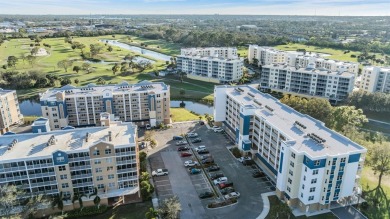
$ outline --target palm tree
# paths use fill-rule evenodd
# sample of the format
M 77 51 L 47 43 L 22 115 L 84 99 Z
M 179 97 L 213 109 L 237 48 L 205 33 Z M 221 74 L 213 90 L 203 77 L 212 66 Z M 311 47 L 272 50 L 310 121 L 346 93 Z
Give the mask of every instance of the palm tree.
M 185 90 L 184 89 L 180 89 L 180 94 L 183 98 L 185 94 Z M 184 108 L 185 104 L 183 100 L 182 101 L 180 104 L 180 107 Z
M 94 188 L 94 192 L 88 196 L 90 197 L 88 198 L 91 198 L 91 196 L 95 196 L 95 199 L 94 197 L 93 201 L 95 205 L 99 210 L 101 198 L 97 195 L 98 191 L 98 190 L 95 186 Z
M 84 209 L 83 208 L 83 202 L 82 197 L 86 197 L 83 193 L 77 192 L 75 192 L 72 199 L 72 203 L 74 206 L 74 202 L 77 201 L 78 201 L 80 206 L 80 210 Z
M 61 212 L 63 215 L 64 201 L 65 201 L 68 199 L 63 196 L 63 192 L 62 191 L 60 192 L 59 193 L 54 195 L 53 198 L 51 205 L 53 209 L 54 208 L 57 207 L 57 208 L 62 211 Z
M 157 218 L 158 214 L 158 212 L 151 207 L 147 213 L 146 211 L 145 217 L 148 219 L 153 219 Z
M 175 197 L 164 199 L 162 205 L 159 210 L 163 218 L 171 219 L 175 219 L 179 218 L 179 214 L 181 210 L 181 205 L 179 200 L 177 196 L 173 196 Z

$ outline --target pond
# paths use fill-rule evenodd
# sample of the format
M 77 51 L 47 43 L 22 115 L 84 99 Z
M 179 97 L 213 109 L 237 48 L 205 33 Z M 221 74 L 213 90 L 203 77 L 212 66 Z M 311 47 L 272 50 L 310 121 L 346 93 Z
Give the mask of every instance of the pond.
M 118 46 L 118 47 L 145 55 L 156 59 L 166 61 L 170 61 L 171 56 L 170 56 L 157 52 L 142 48 L 134 46 L 129 45 L 124 43 L 119 42 L 115 40 L 101 40 L 101 41 L 110 45 Z
M 101 60 L 99 61 L 91 61 L 87 60 L 83 62 L 94 64 L 93 63 L 99 64 L 108 65 L 112 64 L 113 65 L 117 63 L 121 63 L 122 62 L 113 62 Z M 153 60 L 148 59 L 140 56 L 136 56 L 133 60 L 136 64 L 137 63 L 141 61 L 147 61 L 151 63 L 155 63 L 155 61 Z M 123 59 L 122 63 L 123 61 L 124 61 Z
M 20 104 L 20 109 L 21 113 L 25 116 L 40 116 L 42 115 L 41 111 L 41 107 L 39 101 L 33 100 L 23 100 Z M 191 101 L 184 101 L 185 105 L 185 108 L 198 114 L 202 115 L 206 113 L 210 114 L 211 116 L 213 113 L 213 106 L 211 106 Z M 177 101 L 173 100 L 169 103 L 171 103 L 171 107 L 180 107 L 180 103 L 183 101 Z

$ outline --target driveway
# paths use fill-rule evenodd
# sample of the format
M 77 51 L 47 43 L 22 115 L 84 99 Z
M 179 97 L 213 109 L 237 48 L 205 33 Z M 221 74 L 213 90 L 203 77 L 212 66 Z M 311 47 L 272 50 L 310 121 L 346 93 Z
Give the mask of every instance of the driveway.
M 336 215 L 338 218 L 343 219 L 367 219 L 367 217 L 366 217 L 355 208 L 351 206 L 346 206 L 348 207 L 342 207 L 330 210 L 334 213 L 332 214 Z

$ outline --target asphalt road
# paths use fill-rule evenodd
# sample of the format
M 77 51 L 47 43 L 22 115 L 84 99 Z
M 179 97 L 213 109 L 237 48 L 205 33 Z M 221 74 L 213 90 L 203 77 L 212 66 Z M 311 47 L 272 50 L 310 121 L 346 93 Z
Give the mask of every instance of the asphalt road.
M 367 219 L 367 217 L 366 217 L 358 211 L 353 207 L 352 206 L 348 206 L 346 207 L 342 207 L 330 210 L 339 218 L 342 219 Z

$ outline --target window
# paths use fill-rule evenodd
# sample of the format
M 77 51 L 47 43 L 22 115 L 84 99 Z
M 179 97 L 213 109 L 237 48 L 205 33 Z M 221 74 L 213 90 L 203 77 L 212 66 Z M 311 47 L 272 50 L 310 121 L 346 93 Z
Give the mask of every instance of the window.
M 100 151 L 99 150 L 95 150 L 93 153 L 94 156 L 99 156 L 100 155 Z
M 107 166 L 107 171 L 113 171 L 113 166 L 109 166 L 108 168 Z
M 114 179 L 115 175 L 114 177 L 114 174 L 109 174 L 108 177 L 108 179 Z
M 342 166 L 339 168 L 339 172 L 345 171 L 344 170 L 344 166 Z
M 301 193 L 301 198 L 303 198 L 303 193 Z
M 315 191 L 315 187 L 311 187 L 310 190 L 310 192 L 314 192 Z
M 340 189 L 340 184 L 337 184 L 335 188 L 338 189 Z
M 64 166 L 59 166 L 58 169 L 59 167 L 59 171 L 65 171 L 66 169 L 66 167 Z
M 103 180 L 103 176 L 97 176 L 96 179 L 98 181 L 102 181 Z
M 316 160 L 314 163 L 314 166 L 319 166 L 320 164 L 320 160 Z
M 62 188 L 68 188 L 69 186 L 69 184 L 67 183 L 63 183 L 62 186 Z
M 291 192 L 291 190 L 289 186 L 287 186 L 287 191 L 290 192 Z
M 346 162 L 346 158 L 341 158 L 341 161 L 339 162 L 344 163 Z
M 313 175 L 317 175 L 318 174 L 318 170 L 313 170 Z
M 309 196 L 308 199 L 310 201 L 314 200 L 314 196 Z
M 106 155 L 111 154 L 111 149 L 105 149 L 105 153 Z
M 295 153 L 292 152 L 291 155 L 292 158 L 295 158 Z
M 302 185 L 302 189 L 305 189 L 305 185 Z
M 98 167 L 100 168 L 96 168 L 95 171 L 97 173 L 102 172 L 102 168 Z
M 106 163 L 112 163 L 112 158 L 106 158 Z
M 60 179 L 63 180 L 67 179 L 67 175 L 60 175 Z
M 339 192 L 337 190 L 334 194 L 334 197 L 338 197 L 339 196 Z
M 306 180 L 306 176 L 304 176 L 303 180 L 305 181 Z
M 307 172 L 307 167 L 305 167 L 305 172 Z
M 294 162 L 292 161 L 290 161 L 290 166 L 293 167 L 294 167 Z
M 115 183 L 113 182 L 108 184 L 109 188 L 114 188 L 115 187 Z
M 99 159 L 95 159 L 94 162 L 94 164 L 101 164 L 101 160 Z
M 332 165 L 336 165 L 336 160 L 333 160 Z
M 338 175 L 337 180 L 341 180 L 342 179 L 342 175 Z
M 105 188 L 104 184 L 98 184 L 97 188 L 98 186 L 98 189 L 104 189 Z
M 291 170 L 289 170 L 289 173 L 292 177 L 293 175 L 293 171 Z
M 317 183 L 317 178 L 311 180 L 311 184 L 313 184 Z
M 288 181 L 291 185 L 292 181 L 290 178 L 289 179 L 288 177 Z

